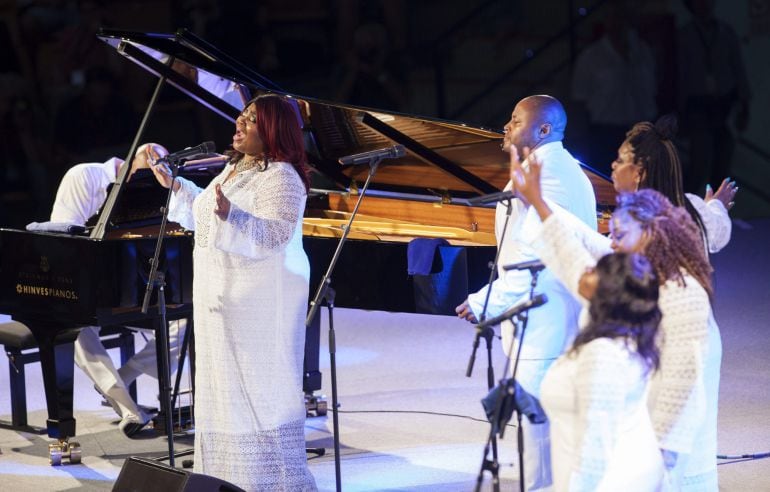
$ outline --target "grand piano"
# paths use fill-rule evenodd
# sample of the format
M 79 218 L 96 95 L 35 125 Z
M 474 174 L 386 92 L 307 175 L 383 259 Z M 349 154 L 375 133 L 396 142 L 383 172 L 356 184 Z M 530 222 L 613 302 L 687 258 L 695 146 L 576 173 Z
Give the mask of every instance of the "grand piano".
M 324 273 L 370 170 L 367 166 L 340 166 L 339 157 L 400 144 L 407 150 L 403 157 L 381 162 L 364 197 L 333 276 L 336 306 L 407 312 L 425 309 L 416 299 L 425 286 L 407 273 L 407 244 L 417 238 L 445 239 L 444 247 L 462 251 L 462 284 L 453 290 L 454 299 L 443 300 L 444 310 L 487 281 L 495 247 L 493 207 L 469 207 L 468 199 L 501 190 L 508 179 L 507 157 L 501 150 L 502 132 L 455 122 L 352 106 L 291 94 L 188 31 L 166 34 L 101 29 L 98 36 L 118 53 L 159 79 L 128 157 L 144 139 L 144 131 L 162 88 L 169 84 L 232 124 L 249 98 L 272 91 L 292 98 L 303 131 L 309 160 L 315 171 L 304 222 L 305 246 L 311 261 L 311 294 Z M 119 175 L 95 224 L 83 236 L 0 229 L 0 310 L 30 327 L 39 343 L 48 410 L 47 433 L 65 447 L 76 430 L 72 410 L 73 344 L 56 344 L 56 336 L 63 331 L 90 325 L 158 325 L 156 310 L 143 314 L 140 309 L 152 254 L 158 234 L 158 220 L 122 221 L 117 214 L 140 188 L 159 196 L 164 192 L 138 177 L 127 182 L 125 171 Z M 168 319 L 188 317 L 192 309 L 192 233 L 173 227 L 165 239 L 160 268 L 165 274 L 165 298 Z M 318 322 L 308 330 L 305 364 L 305 393 L 319 390 L 322 382 L 318 366 Z M 600 227 L 606 230 L 606 218 L 614 203 L 614 191 L 607 178 L 585 168 L 596 192 Z M 182 169 L 199 179 L 216 166 L 207 162 Z

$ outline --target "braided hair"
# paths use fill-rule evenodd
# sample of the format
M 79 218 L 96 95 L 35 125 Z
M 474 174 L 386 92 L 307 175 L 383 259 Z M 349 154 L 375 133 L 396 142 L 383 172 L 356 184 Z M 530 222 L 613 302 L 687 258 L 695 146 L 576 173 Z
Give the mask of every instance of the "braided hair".
M 701 230 L 702 240 L 706 240 L 705 225 L 700 215 L 684 194 L 682 167 L 676 147 L 673 141 L 677 131 L 677 119 L 673 114 L 661 116 L 654 124 L 646 121 L 635 124 L 626 135 L 626 141 L 631 147 L 634 153 L 636 164 L 643 168 L 639 189 L 651 188 L 660 192 L 675 206 L 684 207 Z
M 635 346 L 635 350 L 646 364 L 648 369 L 657 369 L 659 365 L 659 352 L 655 340 L 662 314 L 658 306 L 659 290 L 659 280 L 649 260 L 639 253 L 618 252 L 606 255 L 599 260 L 595 268 L 598 279 L 598 284 L 589 309 L 591 321 L 577 336 L 570 351 L 575 353 L 582 346 L 598 338 L 623 339 Z
M 702 237 L 698 227 L 684 208 L 674 206 L 663 194 L 651 189 L 644 189 L 636 192 L 620 194 L 617 198 L 617 207 L 613 215 L 620 216 L 626 214 L 638 223 L 648 236 L 643 252 L 652 265 L 661 285 L 670 280 L 676 280 L 680 286 L 686 286 L 682 268 L 698 281 L 712 300 L 713 294 L 711 275 L 713 271 L 702 245 Z

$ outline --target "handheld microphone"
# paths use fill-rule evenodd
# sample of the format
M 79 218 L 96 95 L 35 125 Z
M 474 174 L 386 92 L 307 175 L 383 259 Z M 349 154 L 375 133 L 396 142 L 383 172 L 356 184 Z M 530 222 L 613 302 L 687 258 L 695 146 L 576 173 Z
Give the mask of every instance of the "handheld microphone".
M 517 197 L 513 191 L 510 190 L 508 191 L 497 192 L 476 197 L 468 199 L 467 202 L 471 205 L 479 205 L 496 202 L 513 199 Z
M 193 147 L 188 147 L 179 151 L 171 153 L 158 159 L 157 162 L 176 163 L 180 161 L 194 159 L 215 152 L 215 145 L 213 141 L 208 141 Z
M 338 162 L 343 165 L 352 165 L 367 164 L 374 160 L 392 159 L 402 157 L 406 154 L 404 146 L 399 144 L 391 147 L 371 151 L 352 155 L 339 158 Z
M 544 269 L 546 267 L 541 260 L 537 259 L 535 260 L 525 261 L 523 262 L 505 265 L 501 268 L 505 271 L 516 270 L 523 270 L 527 269 L 533 271 L 531 272 L 536 272 Z
M 505 320 L 510 319 L 528 310 L 542 305 L 548 301 L 546 294 L 539 294 L 522 303 L 520 303 L 510 308 L 503 313 L 499 315 L 484 321 L 476 325 L 476 330 L 483 330 L 490 326 L 496 325 Z

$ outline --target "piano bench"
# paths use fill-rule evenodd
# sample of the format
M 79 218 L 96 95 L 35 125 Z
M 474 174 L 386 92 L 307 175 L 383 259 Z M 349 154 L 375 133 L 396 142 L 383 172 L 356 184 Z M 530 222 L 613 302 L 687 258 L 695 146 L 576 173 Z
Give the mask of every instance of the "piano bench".
M 25 366 L 29 363 L 39 362 L 40 358 L 37 342 L 28 327 L 22 323 L 16 321 L 0 322 L 0 344 L 3 345 L 9 361 L 10 396 L 11 404 L 11 423 L 0 421 L 0 428 L 29 431 L 40 433 L 44 433 L 45 429 L 28 426 L 25 375 Z M 134 331 L 121 327 L 103 327 L 100 332 L 101 340 L 106 349 L 120 348 L 121 363 L 125 363 L 135 353 L 134 340 Z M 67 343 L 74 342 L 81 330 L 74 328 L 63 332 L 56 339 L 56 343 Z M 136 400 L 136 382 L 129 386 L 130 395 Z

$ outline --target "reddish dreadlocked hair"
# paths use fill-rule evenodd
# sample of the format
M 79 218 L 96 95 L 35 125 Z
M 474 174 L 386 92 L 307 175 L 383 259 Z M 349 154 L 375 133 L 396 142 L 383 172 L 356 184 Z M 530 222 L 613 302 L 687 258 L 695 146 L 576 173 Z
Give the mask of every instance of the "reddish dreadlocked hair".
M 711 299 L 713 295 L 711 278 L 712 270 L 705 251 L 700 230 L 684 207 L 675 207 L 663 194 L 651 189 L 643 189 L 632 193 L 624 193 L 618 196 L 615 214 L 619 216 L 626 214 L 641 225 L 647 236 L 647 241 L 643 253 L 650 261 L 661 284 L 669 280 L 675 280 L 684 287 L 685 282 L 682 270 L 686 271 L 701 284 Z

